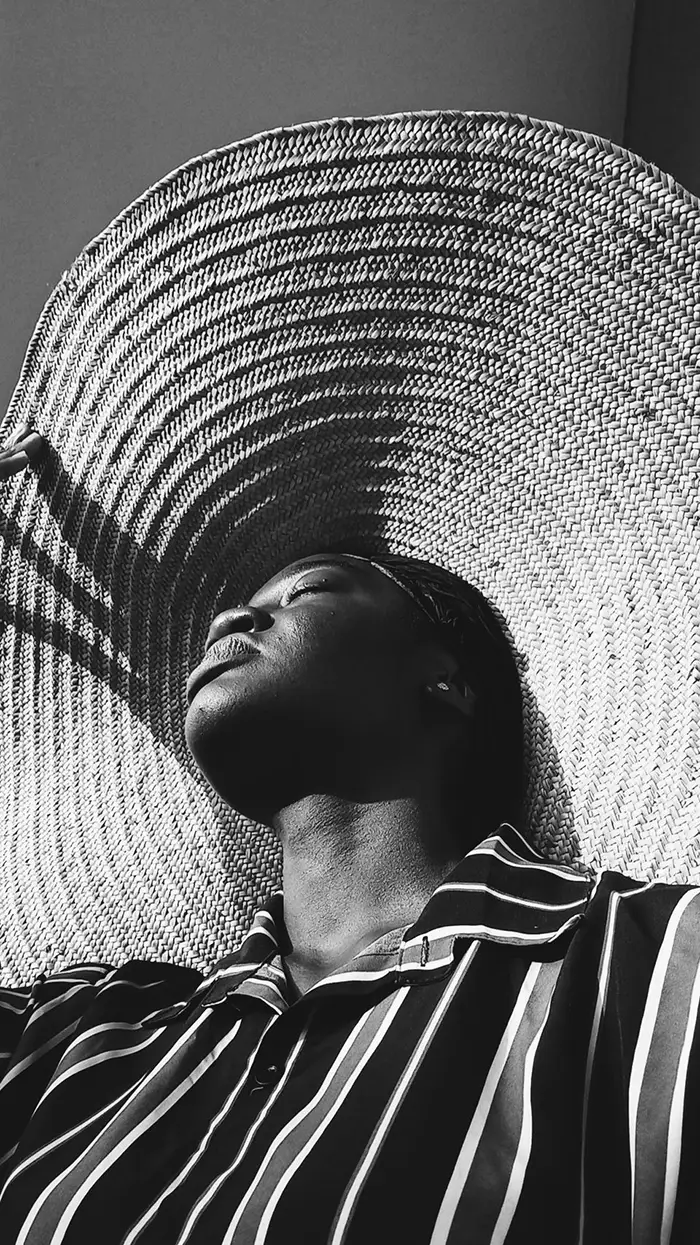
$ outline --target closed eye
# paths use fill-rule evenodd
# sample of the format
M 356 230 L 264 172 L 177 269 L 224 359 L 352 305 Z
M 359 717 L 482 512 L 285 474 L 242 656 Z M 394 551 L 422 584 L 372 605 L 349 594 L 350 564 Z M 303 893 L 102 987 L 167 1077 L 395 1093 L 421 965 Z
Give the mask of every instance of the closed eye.
M 311 592 L 321 592 L 328 589 L 325 582 L 317 584 L 306 584 L 295 588 L 286 596 L 285 603 L 289 603 L 298 596 Z

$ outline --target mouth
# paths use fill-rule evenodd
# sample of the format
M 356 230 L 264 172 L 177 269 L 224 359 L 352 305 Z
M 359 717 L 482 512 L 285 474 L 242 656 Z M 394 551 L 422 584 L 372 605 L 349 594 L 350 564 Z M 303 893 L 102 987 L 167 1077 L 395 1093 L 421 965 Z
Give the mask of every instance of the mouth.
M 244 663 L 256 654 L 257 650 L 239 636 L 226 636 L 210 645 L 203 660 L 188 677 L 186 687 L 187 702 L 189 706 L 200 689 L 222 672 Z

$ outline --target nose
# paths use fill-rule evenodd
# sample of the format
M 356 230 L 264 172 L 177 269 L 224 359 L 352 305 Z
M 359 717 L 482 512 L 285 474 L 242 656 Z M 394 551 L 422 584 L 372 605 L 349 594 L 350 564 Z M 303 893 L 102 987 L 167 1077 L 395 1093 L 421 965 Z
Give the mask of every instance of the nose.
M 205 647 L 205 651 L 216 641 L 227 635 L 232 634 L 262 630 L 269 625 L 269 619 L 263 611 L 248 605 L 230 608 L 220 613 L 213 619 L 208 632 Z

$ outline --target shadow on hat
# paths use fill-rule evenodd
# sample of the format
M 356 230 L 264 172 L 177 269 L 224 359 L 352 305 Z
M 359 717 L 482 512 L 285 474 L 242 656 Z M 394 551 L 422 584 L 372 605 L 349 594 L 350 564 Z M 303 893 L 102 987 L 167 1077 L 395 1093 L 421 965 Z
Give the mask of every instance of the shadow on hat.
M 142 632 L 129 615 L 130 602 L 118 598 L 119 577 L 156 584 L 172 574 L 172 564 L 179 564 L 183 551 L 176 549 L 163 561 L 136 542 L 67 471 L 55 447 L 46 441 L 37 488 L 61 530 L 63 540 L 74 549 L 77 559 L 111 595 L 115 604 L 111 609 L 78 583 L 9 518 L 6 524 L 6 539 L 21 548 L 23 560 L 89 620 L 96 633 L 92 642 L 54 619 L 21 608 L 12 618 L 14 627 L 37 639 L 46 639 L 75 664 L 104 684 L 175 758 L 194 767 L 184 745 L 184 732 L 172 729 L 172 720 L 162 714 L 162 688 L 169 680 L 165 647 L 151 644 L 149 659 L 144 661 Z M 527 679 L 528 658 L 517 647 L 508 623 L 497 606 L 490 604 L 515 659 L 520 679 L 525 721 L 525 794 L 519 827 L 546 856 L 548 844 L 555 844 L 555 860 L 585 869 L 575 828 L 571 795 L 548 722 Z M 328 546 L 369 557 L 393 552 L 381 534 L 362 547 L 356 538 L 329 535 Z M 202 809 L 208 804 L 220 826 L 224 856 L 230 810 L 208 784 L 202 783 Z M 300 552 L 293 540 L 277 559 L 278 565 L 267 567 L 262 580 L 293 558 L 317 551 L 313 546 Z M 345 500 L 335 494 L 335 512 L 353 511 L 354 489 Z M 146 630 L 152 636 L 164 622 L 155 597 L 153 608 L 154 619 Z M 192 650 L 191 666 L 196 664 L 202 641 L 187 637 L 184 645 Z M 211 574 L 208 593 L 220 597 L 225 587 Z M 527 759 L 534 755 L 547 760 L 537 773 Z M 199 629 L 207 630 L 212 614 L 198 614 Z M 248 593 L 259 586 L 251 580 Z M 329 521 L 329 533 L 339 524 Z M 212 613 L 226 603 L 219 600 Z M 109 559 L 100 557 L 108 547 Z

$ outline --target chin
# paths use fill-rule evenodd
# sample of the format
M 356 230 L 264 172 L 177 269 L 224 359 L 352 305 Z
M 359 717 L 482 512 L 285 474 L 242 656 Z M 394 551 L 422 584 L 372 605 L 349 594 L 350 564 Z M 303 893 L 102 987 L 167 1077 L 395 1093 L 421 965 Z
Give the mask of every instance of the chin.
M 253 746 L 253 731 L 241 727 L 240 714 L 234 716 L 230 704 L 226 707 L 223 697 L 209 684 L 200 690 L 189 707 L 185 718 L 184 731 L 187 746 L 197 766 L 209 785 L 226 804 L 245 815 L 257 819 L 251 810 L 257 806 L 265 779 L 265 766 L 261 767 L 261 749 Z
M 210 695 L 210 685 L 206 685 L 197 694 L 188 708 L 184 723 L 184 732 L 187 745 L 198 766 L 206 773 L 209 765 L 224 749 L 228 751 L 231 745 L 226 746 L 225 740 L 230 736 L 230 721 L 228 716 L 223 713 L 219 697 Z

